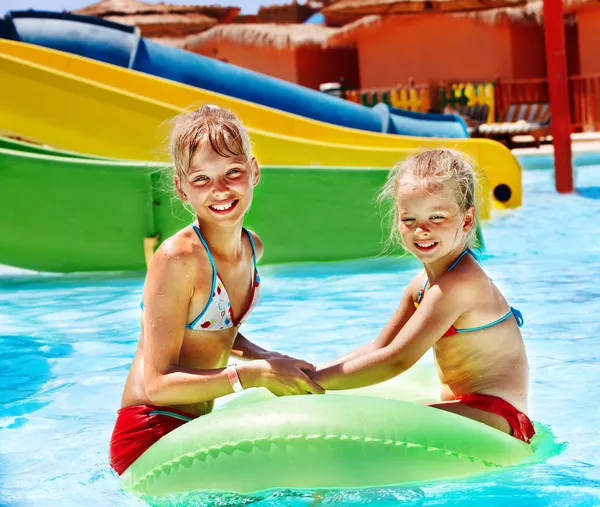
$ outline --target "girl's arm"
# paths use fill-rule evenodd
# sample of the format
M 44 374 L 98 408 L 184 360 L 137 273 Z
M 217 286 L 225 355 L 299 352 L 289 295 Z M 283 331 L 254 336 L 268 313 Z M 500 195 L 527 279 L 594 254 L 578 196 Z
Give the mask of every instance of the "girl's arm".
M 297 361 L 300 368 L 314 370 L 314 366 L 307 362 L 302 360 L 299 360 L 281 353 L 265 349 L 245 338 L 242 334 L 238 332 L 233 345 L 231 355 L 250 360 L 264 359 L 268 360 L 275 359 L 285 359 Z
M 344 355 L 318 366 L 319 371 L 350 360 L 367 355 L 390 344 L 394 338 L 415 312 L 414 295 L 422 288 L 424 281 L 423 274 L 419 274 L 410 282 L 406 289 L 398 307 L 393 315 L 375 340 L 359 347 Z
M 398 311 L 386 326 L 388 334 L 383 331 L 378 339 L 382 339 L 381 346 L 364 355 L 351 358 L 343 362 L 324 369 L 319 368 L 311 377 L 317 384 L 327 390 L 351 389 L 376 384 L 392 378 L 413 366 L 443 335 L 463 313 L 472 307 L 472 297 L 465 288 L 466 284 L 456 283 L 457 278 L 453 276 L 445 276 L 439 283 L 430 287 L 419 306 L 403 325 L 397 314 L 403 315 L 402 310 L 405 299 L 401 304 Z M 386 343 L 392 333 L 396 334 Z
M 269 355 L 273 353 L 252 342 L 246 338 L 238 331 L 231 351 L 231 355 L 250 360 L 265 359 L 269 357 Z

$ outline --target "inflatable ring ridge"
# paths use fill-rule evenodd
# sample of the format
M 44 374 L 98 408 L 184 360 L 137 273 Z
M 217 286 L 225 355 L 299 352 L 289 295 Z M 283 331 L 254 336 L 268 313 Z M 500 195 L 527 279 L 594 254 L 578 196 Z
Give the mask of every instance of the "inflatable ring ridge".
M 313 440 L 317 439 L 328 440 L 345 440 L 360 441 L 373 444 L 401 446 L 409 448 L 414 447 L 421 448 L 428 452 L 439 452 L 449 456 L 454 456 L 459 459 L 466 459 L 474 463 L 479 463 L 489 468 L 502 468 L 501 465 L 461 453 L 441 448 L 418 443 L 362 436 L 358 436 L 327 434 L 306 434 L 290 435 L 283 435 L 239 440 L 234 443 L 227 443 L 203 448 L 184 454 L 165 462 L 149 471 L 135 482 L 132 489 L 136 490 L 163 474 L 167 474 L 181 466 L 196 460 L 203 462 L 209 456 L 214 457 L 221 453 L 231 453 L 240 447 L 255 446 L 264 443 L 273 443 L 294 440 Z

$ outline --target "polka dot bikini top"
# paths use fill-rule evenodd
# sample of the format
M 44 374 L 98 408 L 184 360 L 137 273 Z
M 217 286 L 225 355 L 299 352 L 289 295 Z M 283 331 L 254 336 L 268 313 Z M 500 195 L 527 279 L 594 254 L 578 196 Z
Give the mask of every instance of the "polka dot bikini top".
M 235 319 L 228 294 L 222 281 L 217 271 L 214 260 L 207 243 L 197 226 L 193 225 L 195 231 L 206 250 L 213 269 L 213 276 L 211 294 L 205 307 L 201 313 L 190 323 L 186 324 L 186 329 L 209 331 L 218 331 L 241 325 L 248 317 L 252 310 L 257 304 L 259 300 L 260 284 L 260 278 L 258 274 L 256 263 L 256 253 L 254 241 L 249 231 L 243 228 L 248 237 L 253 251 L 253 278 L 251 298 L 249 305 L 239 320 Z M 144 306 L 142 301 L 140 305 L 143 311 Z
M 256 252 L 254 242 L 251 234 L 247 229 L 243 229 L 249 239 L 252 248 L 254 268 L 251 298 L 249 305 L 239 320 L 236 321 L 231 306 L 230 300 L 224 285 L 217 271 L 215 263 L 209 248 L 198 227 L 193 225 L 196 233 L 206 249 L 210 261 L 213 269 L 213 277 L 211 295 L 203 311 L 191 323 L 186 324 L 186 328 L 194 330 L 217 331 L 241 325 L 248 317 L 253 308 L 257 305 L 259 298 L 260 277 L 259 277 L 256 265 Z

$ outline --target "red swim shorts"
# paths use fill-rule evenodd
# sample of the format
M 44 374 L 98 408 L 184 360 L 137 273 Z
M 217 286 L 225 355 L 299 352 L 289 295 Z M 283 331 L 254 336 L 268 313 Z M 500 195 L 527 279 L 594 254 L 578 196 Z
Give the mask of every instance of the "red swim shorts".
M 535 432 L 532 423 L 527 415 L 519 411 L 512 405 L 501 398 L 489 395 L 479 394 L 468 394 L 459 398 L 458 401 L 472 408 L 479 409 L 496 414 L 506 419 L 512 429 L 512 436 L 529 444 Z
M 120 475 L 140 456 L 159 439 L 195 417 L 188 413 L 170 408 L 148 405 L 136 405 L 119 409 L 117 418 L 110 442 L 109 452 L 110 466 Z

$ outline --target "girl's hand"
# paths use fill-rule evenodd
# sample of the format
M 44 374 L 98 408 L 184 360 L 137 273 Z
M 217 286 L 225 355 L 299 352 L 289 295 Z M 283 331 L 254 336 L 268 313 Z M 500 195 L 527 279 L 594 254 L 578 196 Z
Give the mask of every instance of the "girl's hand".
M 301 394 L 323 394 L 324 390 L 310 379 L 303 370 L 314 371 L 314 366 L 305 361 L 289 358 L 275 358 L 251 361 L 238 367 L 238 373 L 243 388 L 254 387 L 264 387 L 277 396 L 283 396 Z
M 302 371 L 309 372 L 315 371 L 316 367 L 312 363 L 283 354 L 276 352 L 269 352 L 261 358 L 268 361 L 273 360 L 285 360 L 294 361 Z

